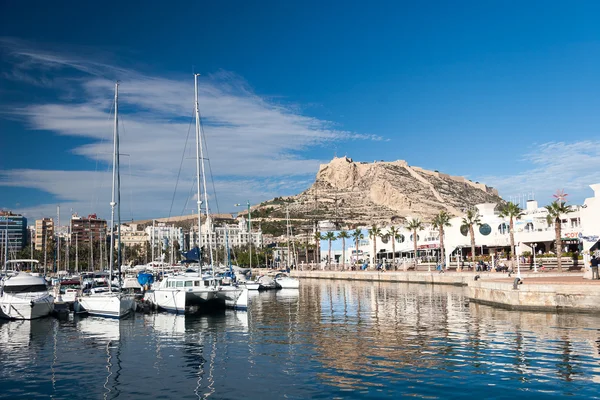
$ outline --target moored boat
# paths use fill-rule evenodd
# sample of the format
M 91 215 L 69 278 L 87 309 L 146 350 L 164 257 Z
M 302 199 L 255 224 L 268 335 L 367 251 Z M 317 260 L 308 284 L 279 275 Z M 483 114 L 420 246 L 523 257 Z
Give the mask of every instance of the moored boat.
M 290 277 L 287 273 L 280 273 L 275 276 L 274 280 L 280 288 L 285 289 L 298 289 L 299 287 L 299 280 L 295 278 Z
M 20 272 L 15 275 L 5 278 L 2 283 L 2 287 L 0 297 L 0 317 L 7 319 L 13 319 L 28 320 L 40 318 L 47 316 L 53 311 L 54 298 L 49 292 L 46 280 L 41 276 L 36 276 L 24 272 Z M 37 263 L 37 260 L 13 260 L 9 262 L 22 262 L 24 261 Z

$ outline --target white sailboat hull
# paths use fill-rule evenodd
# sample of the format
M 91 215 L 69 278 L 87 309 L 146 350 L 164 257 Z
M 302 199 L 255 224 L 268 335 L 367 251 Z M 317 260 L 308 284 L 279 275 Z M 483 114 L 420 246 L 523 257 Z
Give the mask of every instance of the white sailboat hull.
M 220 300 L 217 296 L 217 292 L 215 288 L 203 288 L 199 290 L 190 289 L 168 288 L 159 288 L 154 290 L 152 294 L 147 293 L 146 299 L 152 302 L 158 307 L 169 312 L 182 313 L 194 313 L 204 311 L 210 309 L 219 307 Z
M 240 288 L 233 286 L 223 286 L 219 288 L 218 297 L 224 301 L 226 308 L 230 308 L 242 310 L 246 310 L 248 306 L 248 288 Z
M 82 296 L 78 299 L 78 307 L 75 308 L 79 312 L 86 312 L 91 315 L 114 318 L 122 318 L 130 314 L 134 309 L 134 299 L 130 296 L 125 296 L 118 293 L 112 293 L 108 293 L 94 294 Z
M 0 317 L 7 319 L 30 320 L 48 316 L 53 311 L 54 305 L 54 300 L 53 296 L 46 293 L 39 295 L 34 294 L 14 295 L 4 293 L 0 298 Z

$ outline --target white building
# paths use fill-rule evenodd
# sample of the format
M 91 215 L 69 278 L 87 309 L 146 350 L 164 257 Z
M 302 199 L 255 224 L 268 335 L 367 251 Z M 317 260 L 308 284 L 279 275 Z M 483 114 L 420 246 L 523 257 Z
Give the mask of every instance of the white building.
M 243 217 L 236 223 L 230 224 L 214 225 L 212 218 L 205 220 L 201 227 L 201 242 L 198 241 L 197 228 L 193 227 L 190 233 L 190 247 L 199 244 L 205 247 L 209 242 L 214 249 L 218 246 L 225 246 L 227 242 L 230 247 L 235 247 L 247 245 L 251 240 L 253 247 L 262 247 L 263 241 L 262 231 L 253 229 L 251 234 L 249 233 L 247 220 Z
M 590 186 L 594 192 L 594 197 L 587 198 L 582 206 L 572 206 L 573 212 L 562 216 L 561 228 L 563 243 L 562 251 L 583 252 L 587 260 L 590 251 L 597 251 L 600 232 L 600 184 L 595 184 Z M 554 253 L 555 233 L 554 225 L 546 223 L 547 209 L 539 206 L 537 201 L 529 200 L 527 204 L 522 218 L 514 221 L 516 253 L 520 255 L 525 251 L 539 253 L 550 252 Z M 508 252 L 510 246 L 509 219 L 499 217 L 496 203 L 477 204 L 481 219 L 481 226 L 474 226 L 476 249 L 476 255 L 483 254 L 488 255 L 503 251 Z M 377 259 L 393 260 L 392 240 L 395 244 L 395 258 L 400 260 L 414 258 L 413 233 L 402 226 L 397 226 L 400 235 L 395 239 L 389 235 L 389 227 L 381 227 L 382 236 L 376 238 Z M 451 227 L 445 228 L 445 241 L 446 264 L 450 266 L 450 260 L 456 262 L 458 257 L 463 260 L 471 254 L 471 240 L 467 229 L 461 229 L 462 216 L 450 219 Z M 422 259 L 430 258 L 433 262 L 438 257 L 440 244 L 438 231 L 429 225 L 428 221 L 424 221 L 425 229 L 417 233 L 418 257 Z M 367 229 L 361 229 L 364 237 L 359 243 L 358 259 L 373 261 L 373 239 L 369 237 Z M 356 262 L 356 251 L 353 239 L 346 239 L 346 265 Z M 341 243 L 339 239 L 332 243 L 332 263 L 341 264 Z M 328 256 L 329 245 L 328 241 L 321 241 L 322 262 Z

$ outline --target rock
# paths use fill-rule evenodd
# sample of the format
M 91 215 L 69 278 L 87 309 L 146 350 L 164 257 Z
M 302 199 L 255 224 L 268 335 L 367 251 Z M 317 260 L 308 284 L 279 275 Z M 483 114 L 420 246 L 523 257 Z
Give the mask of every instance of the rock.
M 482 203 L 502 202 L 496 190 L 478 182 L 474 183 L 465 178 L 409 166 L 405 160 L 368 163 L 354 161 L 346 157 L 340 157 L 320 166 L 314 184 L 305 191 L 295 196 L 286 197 L 284 206 L 273 201 L 263 203 L 258 207 L 273 207 L 281 212 L 287 206 L 295 218 L 304 218 L 312 220 L 331 220 L 343 222 L 347 225 L 369 225 L 375 223 L 384 225 L 397 224 L 406 218 L 416 216 L 428 221 L 442 209 L 456 216 L 461 215 L 466 208 Z

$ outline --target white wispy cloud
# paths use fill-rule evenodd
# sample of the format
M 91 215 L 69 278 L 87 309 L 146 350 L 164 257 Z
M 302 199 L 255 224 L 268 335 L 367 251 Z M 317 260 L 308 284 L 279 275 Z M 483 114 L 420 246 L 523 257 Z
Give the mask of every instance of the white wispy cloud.
M 543 202 L 553 202 L 552 194 L 562 188 L 570 195 L 568 199 L 577 203 L 581 203 L 585 197 L 593 196 L 589 187 L 590 184 L 600 183 L 600 140 L 586 140 L 572 142 L 551 142 L 539 144 L 527 151 L 522 157 L 523 162 L 530 163 L 531 167 L 515 175 L 501 176 L 489 176 L 481 177 L 481 181 L 495 187 L 506 197 L 518 194 L 534 193 L 536 198 Z
M 89 49 L 68 53 L 55 49 L 41 50 L 24 41 L 4 37 L 0 42 L 0 48 L 5 59 L 11 62 L 12 68 L 3 73 L 3 78 L 53 88 L 57 101 L 5 107 L 4 116 L 19 119 L 28 129 L 50 131 L 57 135 L 87 138 L 90 143 L 70 148 L 71 153 L 99 162 L 102 171 L 60 171 L 49 166 L 48 170 L 0 170 L 0 185 L 39 189 L 52 195 L 81 212 L 89 210 L 105 215 L 109 208 L 101 205 L 108 202 L 109 173 L 105 170 L 112 157 L 112 123 L 110 116 L 115 79 L 120 79 L 119 96 L 121 151 L 129 156 L 122 159 L 123 183 L 123 197 L 130 193 L 135 217 L 166 214 L 170 205 L 193 112 L 193 76 L 165 77 L 149 75 L 105 61 L 106 53 L 99 56 Z M 248 198 L 253 202 L 303 189 L 315 174 L 319 164 L 326 161 L 303 156 L 308 149 L 346 140 L 380 140 L 380 137 L 336 129 L 334 123 L 300 114 L 297 107 L 280 104 L 256 95 L 242 78 L 230 72 L 221 71 L 199 78 L 199 104 L 203 119 L 207 153 L 216 182 L 218 196 L 223 204 L 236 203 Z M 194 134 L 192 125 L 182 171 L 177 202 L 183 205 L 194 178 Z M 42 204 L 24 211 L 39 217 L 55 204 Z

